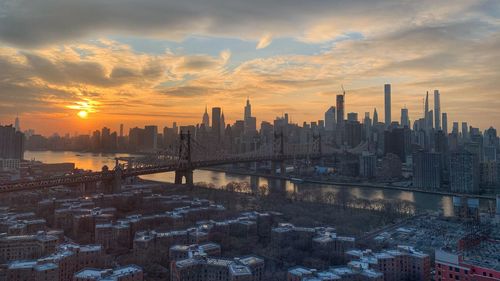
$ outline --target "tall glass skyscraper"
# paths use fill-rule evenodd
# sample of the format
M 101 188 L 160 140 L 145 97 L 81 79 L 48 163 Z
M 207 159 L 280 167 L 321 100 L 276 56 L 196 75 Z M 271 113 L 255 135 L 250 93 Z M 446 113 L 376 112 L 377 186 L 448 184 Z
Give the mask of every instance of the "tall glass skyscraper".
M 385 126 L 386 128 L 389 127 L 392 121 L 391 110 L 391 86 L 390 84 L 386 84 L 384 85 L 385 109 Z

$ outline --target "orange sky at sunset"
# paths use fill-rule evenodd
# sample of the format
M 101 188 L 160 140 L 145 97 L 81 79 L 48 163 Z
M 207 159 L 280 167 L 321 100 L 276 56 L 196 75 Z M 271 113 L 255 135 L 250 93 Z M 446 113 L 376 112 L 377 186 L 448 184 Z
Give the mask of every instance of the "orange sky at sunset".
M 500 5 L 498 1 L 465 0 L 431 1 L 323 1 L 264 1 L 222 0 L 213 4 L 192 0 L 182 1 L 106 1 L 46 0 L 33 2 L 0 0 L 0 124 L 11 124 L 19 113 L 22 129 L 32 129 L 41 134 L 87 132 L 106 126 L 118 131 L 119 124 L 124 123 L 126 128 L 148 125 L 171 126 L 174 121 L 181 125 L 200 123 L 205 105 L 222 107 L 228 123 L 242 118 L 245 99 L 249 96 L 258 123 L 288 113 L 294 122 L 313 121 L 324 118 L 324 112 L 333 104 L 342 84 L 347 89 L 346 112 L 372 113 L 375 106 L 383 114 L 383 84 L 392 83 L 393 121 L 399 120 L 399 109 L 407 105 L 412 121 L 422 117 L 422 100 L 426 91 L 441 90 L 441 110 L 448 113 L 449 122 L 462 121 L 484 129 L 490 126 L 500 127 Z M 56 9 L 61 12 L 55 15 L 49 11 Z

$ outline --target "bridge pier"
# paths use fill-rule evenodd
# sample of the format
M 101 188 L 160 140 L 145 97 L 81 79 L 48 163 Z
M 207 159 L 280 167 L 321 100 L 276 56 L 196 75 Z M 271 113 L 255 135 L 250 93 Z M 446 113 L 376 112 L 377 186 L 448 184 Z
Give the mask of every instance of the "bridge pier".
M 285 161 L 272 161 L 271 164 L 271 173 L 272 175 L 276 175 L 276 172 L 277 166 L 279 163 L 279 170 L 280 176 L 285 176 L 286 174 L 286 168 Z
M 185 184 L 188 185 L 192 185 L 194 184 L 193 177 L 193 170 L 178 170 L 176 171 L 175 172 L 175 184 L 182 184 L 183 177 L 184 179 L 185 177 Z
M 280 164 L 280 176 L 285 176 L 286 174 L 286 166 L 284 161 L 281 161 Z

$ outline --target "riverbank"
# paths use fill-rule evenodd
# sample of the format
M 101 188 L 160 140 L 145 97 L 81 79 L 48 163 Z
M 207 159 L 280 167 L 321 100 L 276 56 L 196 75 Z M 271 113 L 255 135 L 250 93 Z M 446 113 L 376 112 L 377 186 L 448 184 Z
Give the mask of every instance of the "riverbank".
M 258 211 L 269 211 L 278 212 L 282 221 L 297 225 L 310 227 L 329 226 L 334 226 L 339 234 L 357 237 L 362 237 L 385 226 L 393 225 L 406 218 L 413 217 L 413 213 L 403 209 L 404 205 L 397 205 L 389 200 L 385 201 L 386 206 L 376 205 L 357 206 L 347 201 L 355 199 L 343 198 L 329 201 L 327 197 L 289 197 L 276 194 L 266 194 L 232 191 L 221 188 L 213 188 L 200 185 L 182 185 L 151 180 L 141 180 L 145 183 L 152 183 L 162 186 L 161 193 L 167 195 L 184 195 L 207 199 L 222 204 L 231 212 Z
M 496 200 L 496 197 L 493 195 L 482 195 L 468 194 L 449 192 L 445 191 L 425 190 L 420 189 L 416 188 L 411 188 L 370 183 L 362 182 L 350 183 L 321 180 L 306 178 L 300 178 L 300 181 L 307 183 L 329 185 L 344 186 L 361 187 L 392 190 L 401 191 L 414 192 L 418 193 L 440 195 L 445 196 L 472 197 L 487 200 Z M 202 170 L 212 171 L 245 176 L 250 176 L 263 177 L 283 180 L 294 181 L 298 179 L 291 177 L 277 175 L 273 175 L 261 173 L 251 172 L 246 172 L 234 170 L 229 170 L 221 168 L 205 168 Z

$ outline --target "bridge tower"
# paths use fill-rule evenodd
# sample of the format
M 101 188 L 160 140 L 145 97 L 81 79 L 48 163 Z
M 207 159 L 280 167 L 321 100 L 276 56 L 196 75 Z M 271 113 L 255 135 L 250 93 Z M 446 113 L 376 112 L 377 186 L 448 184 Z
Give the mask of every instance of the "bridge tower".
M 191 154 L 191 136 L 190 131 L 184 134 L 181 130 L 180 135 L 179 152 L 178 156 L 179 160 L 178 168 L 175 172 L 175 184 L 182 184 L 183 177 L 185 179 L 185 185 L 193 185 L 193 170 Z
M 273 146 L 274 160 L 271 161 L 271 174 L 274 175 L 276 174 L 276 167 L 279 163 L 280 169 L 280 175 L 283 176 L 286 174 L 286 168 L 284 160 L 284 137 L 282 129 L 279 133 L 275 132 L 274 135 Z

